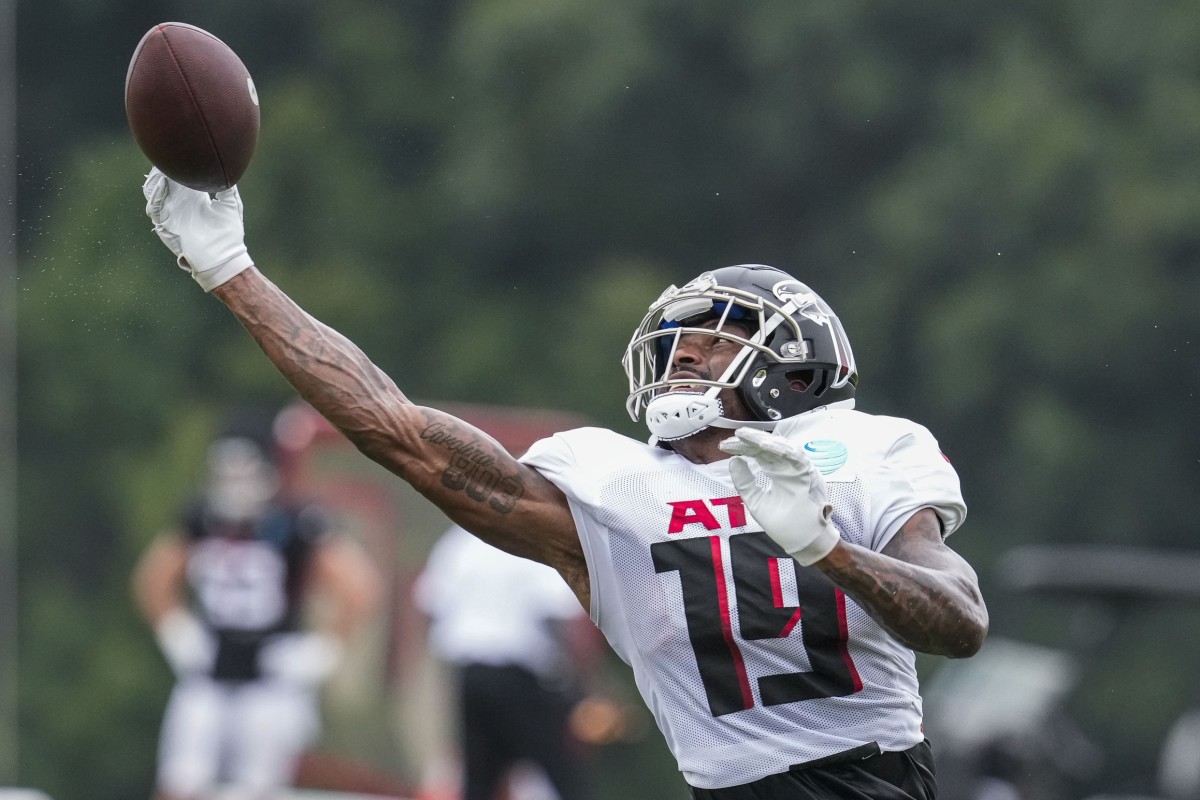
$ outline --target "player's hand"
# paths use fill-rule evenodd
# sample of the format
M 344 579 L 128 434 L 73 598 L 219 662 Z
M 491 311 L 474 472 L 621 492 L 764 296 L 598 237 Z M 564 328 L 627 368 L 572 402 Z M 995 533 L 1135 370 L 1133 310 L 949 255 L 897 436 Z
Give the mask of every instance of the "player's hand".
M 334 637 L 318 632 L 280 634 L 267 641 L 259 652 L 259 666 L 264 678 L 277 680 L 289 684 L 305 687 L 315 687 L 321 684 L 334 672 L 341 660 L 343 652 L 342 644 Z
M 195 616 L 183 609 L 177 608 L 166 613 L 155 627 L 155 635 L 160 648 L 176 676 L 181 678 L 209 673 L 215 663 L 217 644 L 213 635 Z
M 824 479 L 805 453 L 786 438 L 765 431 L 744 427 L 736 429 L 734 436 L 720 443 L 721 450 L 733 455 L 728 467 L 735 486 L 751 514 L 768 535 L 801 565 L 808 566 L 828 556 L 841 538 L 831 518 L 833 508 L 828 498 Z M 760 474 L 769 478 L 766 488 L 759 481 Z
M 213 195 L 187 188 L 170 179 L 156 168 L 152 168 L 143 186 L 147 214 L 153 223 L 155 232 L 176 257 L 180 268 L 190 273 L 207 293 L 253 265 L 244 242 L 243 206 L 236 186 Z

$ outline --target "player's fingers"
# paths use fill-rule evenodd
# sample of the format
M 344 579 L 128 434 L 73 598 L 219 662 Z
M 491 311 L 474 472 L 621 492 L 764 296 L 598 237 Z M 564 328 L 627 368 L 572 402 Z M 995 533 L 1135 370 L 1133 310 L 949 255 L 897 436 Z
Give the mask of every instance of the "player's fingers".
M 740 427 L 735 430 L 734 434 L 737 439 L 747 445 L 760 449 L 764 448 L 766 443 L 771 439 L 773 435 L 765 431 L 750 427 Z
M 218 202 L 236 205 L 240 205 L 240 197 L 236 185 L 218 192 L 211 196 Z
M 720 443 L 721 449 L 732 454 L 756 457 L 775 452 L 767 446 L 773 434 L 753 428 L 742 427 L 734 430 L 732 437 Z
M 759 489 L 757 483 L 755 470 L 751 466 L 751 460 L 744 456 L 735 456 L 729 460 L 729 472 L 735 487 L 740 495 L 745 498 L 749 495 L 759 493 Z
M 794 475 L 804 470 L 806 460 L 789 441 L 782 437 L 759 430 L 741 428 L 736 431 L 735 437 L 719 444 L 724 451 L 736 455 L 753 458 L 761 468 L 773 474 L 784 475 Z
M 758 452 L 758 449 L 742 440 L 735 435 L 720 442 L 718 445 L 721 450 L 731 455 L 752 455 Z
M 794 445 L 785 437 L 762 430 L 747 428 L 740 428 L 737 432 L 738 437 L 751 443 L 761 451 L 784 457 L 794 456 L 796 452 Z
M 788 458 L 794 454 L 795 449 L 786 438 L 758 429 L 743 427 L 735 430 L 733 437 L 720 445 L 723 450 L 732 454 L 745 455 L 776 462 L 781 458 Z
M 243 206 L 239 191 L 235 185 L 228 189 L 218 192 L 212 195 L 213 206 L 218 206 L 231 211 L 236 214 L 239 219 L 243 218 Z
M 156 168 L 152 168 L 143 185 L 143 193 L 147 203 L 147 214 L 152 214 L 161 210 L 169 190 L 169 186 L 166 176 Z

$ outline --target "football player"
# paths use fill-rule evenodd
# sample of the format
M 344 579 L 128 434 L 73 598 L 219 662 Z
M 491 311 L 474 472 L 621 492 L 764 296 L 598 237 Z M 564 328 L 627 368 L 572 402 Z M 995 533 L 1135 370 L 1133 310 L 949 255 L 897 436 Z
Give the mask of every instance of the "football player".
M 206 483 L 200 497 L 185 510 L 177 528 L 158 535 L 145 550 L 132 576 L 135 597 L 177 679 L 161 724 L 157 781 L 157 800 L 192 800 L 222 785 L 260 795 L 291 784 L 299 757 L 319 732 L 319 689 L 339 663 L 345 640 L 358 631 L 378 602 L 382 581 L 356 543 L 332 529 L 324 511 L 315 505 L 290 503 L 279 495 L 279 481 L 270 443 L 241 431 L 217 438 L 209 447 Z M 303 613 L 306 600 L 317 593 L 331 602 L 335 615 L 328 632 L 305 627 Z
M 904 419 L 869 415 L 854 409 L 857 372 L 847 337 L 831 308 L 796 278 L 768 266 L 744 265 L 708 271 L 653 302 L 625 353 L 631 415 L 646 419 L 652 438 L 644 443 L 598 427 L 573 430 L 542 440 L 516 460 L 486 434 L 443 412 L 415 404 L 350 341 L 305 313 L 255 267 L 244 243 L 241 200 L 236 188 L 212 196 L 189 190 L 153 170 L 144 185 L 148 216 L 181 267 L 228 307 L 292 386 L 367 455 L 416 488 L 461 526 L 503 550 L 554 566 L 626 663 L 696 799 L 789 798 L 934 798 L 933 758 L 923 735 L 914 651 L 967 658 L 981 647 L 989 621 L 973 568 L 945 543 L 966 515 L 957 476 L 928 429 Z
M 584 800 L 592 795 L 587 782 L 582 743 L 573 738 L 569 719 L 597 650 L 599 636 L 572 593 L 554 570 L 532 561 L 511 556 L 454 525 L 438 539 L 413 587 L 413 599 L 429 620 L 428 640 L 432 651 L 454 671 L 458 719 L 457 735 L 462 759 L 462 800 L 493 800 L 510 779 L 510 773 L 525 761 L 538 766 L 560 800 Z

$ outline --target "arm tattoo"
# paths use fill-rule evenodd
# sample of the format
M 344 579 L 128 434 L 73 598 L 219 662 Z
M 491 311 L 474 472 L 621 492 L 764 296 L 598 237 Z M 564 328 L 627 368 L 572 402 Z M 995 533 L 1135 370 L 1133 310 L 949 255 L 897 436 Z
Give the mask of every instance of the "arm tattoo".
M 926 545 L 910 546 L 903 540 L 894 540 L 888 555 L 853 546 L 839 547 L 835 558 L 828 558 L 817 565 L 874 619 L 903 643 L 917 651 L 954 657 L 969 657 L 981 646 L 988 624 L 986 611 L 973 571 L 955 554 L 939 543 L 931 555 Z
M 460 493 L 504 516 L 513 510 L 526 489 L 521 473 L 503 469 L 513 459 L 497 442 L 470 425 L 430 409 L 422 409 L 423 423 L 412 413 L 415 409 L 394 383 L 349 339 L 310 316 L 256 270 L 231 289 L 219 287 L 215 292 L 245 326 L 275 366 L 306 401 L 327 418 L 366 455 L 400 476 L 436 503 L 445 490 Z M 440 479 L 429 472 L 441 470 Z
M 474 501 L 487 503 L 496 513 L 505 514 L 510 512 L 524 493 L 523 481 L 516 475 L 503 475 L 498 467 L 497 444 L 488 438 L 475 435 L 469 439 L 470 432 L 452 430 L 444 421 L 434 421 L 421 431 L 420 438 L 446 449 L 449 454 L 449 463 L 441 475 L 441 484 L 451 490 L 463 492 Z
M 548 564 L 560 572 L 587 608 L 590 596 L 588 574 L 583 552 L 565 496 L 539 473 L 521 464 L 494 439 L 473 426 L 446 413 L 412 404 L 393 381 L 348 339 L 309 315 L 255 269 L 249 269 L 212 291 L 239 320 L 298 394 L 342 432 L 359 451 L 402 479 L 458 523 L 491 544 L 516 555 Z

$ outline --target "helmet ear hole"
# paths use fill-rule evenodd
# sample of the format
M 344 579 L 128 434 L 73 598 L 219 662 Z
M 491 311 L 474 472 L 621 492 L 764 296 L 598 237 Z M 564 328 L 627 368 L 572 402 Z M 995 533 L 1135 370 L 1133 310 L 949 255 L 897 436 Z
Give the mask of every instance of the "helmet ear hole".
M 785 376 L 789 386 L 792 390 L 801 393 L 805 392 L 813 382 L 814 378 L 814 369 L 788 371 Z

